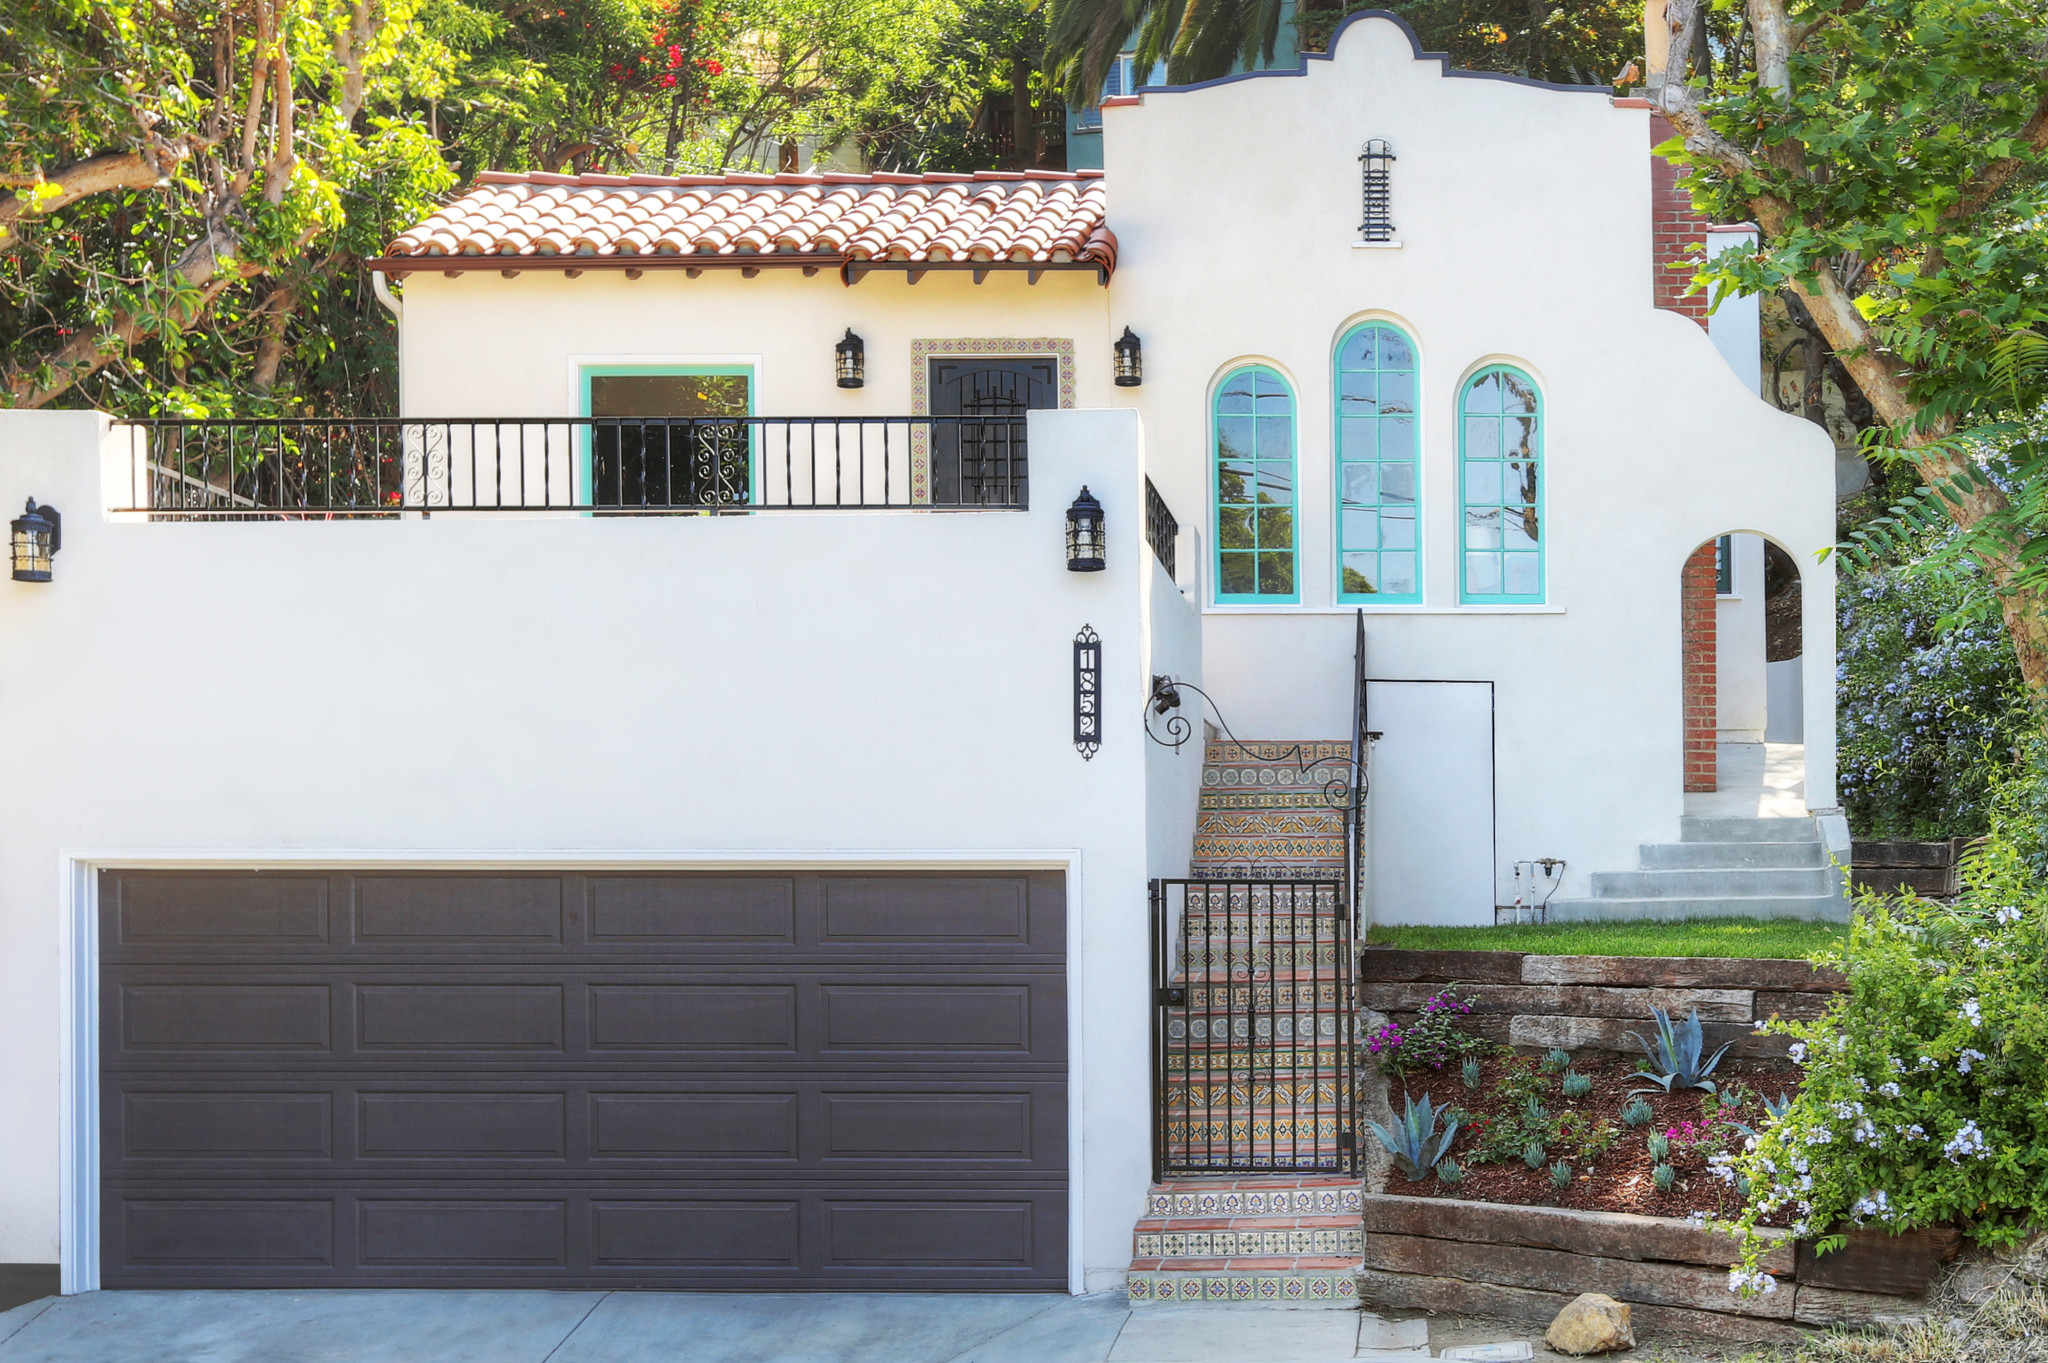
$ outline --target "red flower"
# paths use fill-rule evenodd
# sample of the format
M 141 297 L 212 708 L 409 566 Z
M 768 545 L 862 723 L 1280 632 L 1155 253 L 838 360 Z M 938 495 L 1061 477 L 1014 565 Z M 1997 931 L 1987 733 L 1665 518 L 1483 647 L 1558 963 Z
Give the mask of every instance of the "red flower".
M 695 64 L 707 74 L 714 76 L 722 74 L 723 69 L 722 64 L 713 59 L 702 59 Z
M 672 45 L 667 48 L 668 67 L 672 70 L 682 65 L 684 59 L 683 50 L 680 45 Z
M 673 88 L 677 83 L 677 78 L 675 74 L 671 73 L 663 76 L 660 83 L 663 88 Z

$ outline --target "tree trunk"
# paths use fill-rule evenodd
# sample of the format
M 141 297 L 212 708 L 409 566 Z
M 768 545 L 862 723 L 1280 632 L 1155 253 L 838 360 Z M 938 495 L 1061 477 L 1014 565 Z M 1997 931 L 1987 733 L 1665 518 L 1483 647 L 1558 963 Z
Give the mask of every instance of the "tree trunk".
M 251 381 L 252 388 L 259 394 L 267 394 L 273 389 L 281 362 L 287 351 L 287 339 L 290 323 L 298 301 L 297 291 L 289 286 L 279 286 L 272 291 L 267 301 L 261 339 L 258 346 Z
M 1013 130 L 1014 145 L 1019 169 L 1029 169 L 1041 160 L 1042 149 L 1038 146 L 1037 123 L 1029 92 L 1030 64 L 1020 55 L 1013 59 L 1011 75 Z

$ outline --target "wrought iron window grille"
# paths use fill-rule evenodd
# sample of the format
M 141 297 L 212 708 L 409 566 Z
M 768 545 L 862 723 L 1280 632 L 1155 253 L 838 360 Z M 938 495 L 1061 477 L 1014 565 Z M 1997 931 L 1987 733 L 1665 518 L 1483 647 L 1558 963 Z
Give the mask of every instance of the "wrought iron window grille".
M 1170 579 L 1178 581 L 1175 551 L 1179 529 L 1177 521 L 1148 476 L 1145 481 L 1146 532 L 1149 544 Z
M 1397 159 L 1384 139 L 1371 139 L 1366 142 L 1358 159 L 1362 167 L 1363 220 L 1359 228 L 1361 240 L 1367 242 L 1392 242 L 1395 226 L 1391 219 L 1391 163 Z

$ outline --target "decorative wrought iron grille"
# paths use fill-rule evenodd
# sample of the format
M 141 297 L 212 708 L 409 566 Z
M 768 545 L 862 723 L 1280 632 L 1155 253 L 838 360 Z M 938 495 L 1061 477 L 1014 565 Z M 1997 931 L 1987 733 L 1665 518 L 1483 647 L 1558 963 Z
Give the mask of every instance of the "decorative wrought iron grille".
M 1396 159 L 1385 139 L 1372 139 L 1366 142 L 1359 158 L 1362 168 L 1363 220 L 1360 227 L 1361 240 L 1369 242 L 1387 242 L 1392 240 L 1395 228 L 1391 218 L 1391 184 L 1390 165 Z
M 522 419 L 170 420 L 137 422 L 127 510 L 196 519 L 385 516 L 408 512 L 477 512 L 569 509 L 618 514 L 675 514 L 914 507 L 996 509 L 1025 507 L 1029 501 L 1025 418 L 955 417 L 725 417 Z
M 1351 915 L 1342 881 L 1155 880 L 1151 890 L 1154 1092 L 1154 1177 L 1291 1170 L 1351 1174 L 1361 1167 L 1355 1136 L 1357 1087 Z
M 1179 527 L 1177 521 L 1148 476 L 1145 481 L 1146 532 L 1149 544 L 1170 578 L 1177 580 L 1175 549 Z

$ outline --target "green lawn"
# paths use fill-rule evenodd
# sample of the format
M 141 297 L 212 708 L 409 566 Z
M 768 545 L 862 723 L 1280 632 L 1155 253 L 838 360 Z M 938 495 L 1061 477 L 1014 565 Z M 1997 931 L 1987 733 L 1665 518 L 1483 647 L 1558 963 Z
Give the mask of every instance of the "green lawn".
M 1582 955 L 1799 959 L 1839 942 L 1846 934 L 1846 925 L 1793 920 L 1761 920 L 1732 918 L 1676 922 L 1583 922 L 1472 928 L 1374 926 L 1367 935 L 1370 945 L 1409 949 L 1446 950 L 1504 950 L 1546 955 Z

